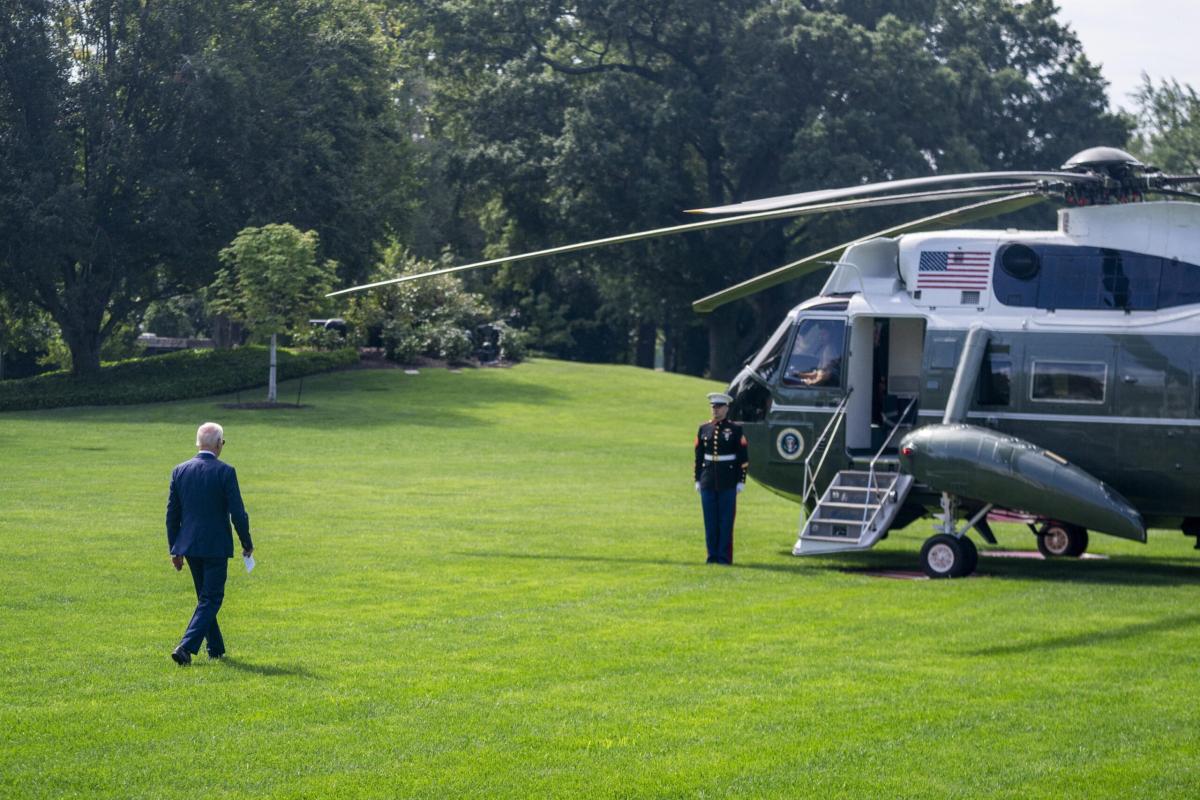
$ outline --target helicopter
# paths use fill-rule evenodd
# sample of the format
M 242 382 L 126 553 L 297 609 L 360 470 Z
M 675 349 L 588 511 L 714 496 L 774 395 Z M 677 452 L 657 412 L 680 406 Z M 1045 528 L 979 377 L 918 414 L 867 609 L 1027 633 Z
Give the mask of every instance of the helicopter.
M 1192 190 L 1200 175 L 1168 175 L 1116 147 L 1094 147 L 1076 154 L 1058 170 L 979 172 L 927 176 L 794 194 L 694 210 L 703 220 L 483 261 L 342 289 L 333 296 L 403 281 L 720 226 L 864 208 L 966 199 L 969 204 L 913 220 L 819 252 L 693 302 L 699 314 L 832 265 L 821 292 L 794 307 L 729 384 L 730 418 L 742 424 L 749 443 L 751 478 L 802 507 L 795 556 L 868 550 L 895 530 L 931 514 L 939 521 L 919 552 L 921 570 L 932 578 L 960 578 L 975 571 L 979 552 L 971 533 L 995 545 L 988 515 L 1004 511 L 1026 521 L 1044 557 L 1077 558 L 1087 550 L 1090 531 L 1145 543 L 1149 526 L 1200 538 L 1200 383 L 1200 196 Z M 963 227 L 1046 202 L 1060 205 L 1054 230 L 994 230 Z

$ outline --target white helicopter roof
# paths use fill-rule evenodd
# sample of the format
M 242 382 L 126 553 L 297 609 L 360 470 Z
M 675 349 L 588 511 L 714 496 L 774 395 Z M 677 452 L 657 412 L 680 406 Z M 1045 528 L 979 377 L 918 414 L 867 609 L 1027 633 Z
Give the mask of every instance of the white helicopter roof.
M 935 327 L 962 327 L 965 317 L 986 317 L 988 324 L 997 327 L 1078 328 L 1082 326 L 1107 329 L 1145 328 L 1193 330 L 1200 308 L 1189 306 L 1153 311 L 1135 311 L 1115 316 L 1111 310 L 1052 310 L 1000 304 L 994 294 L 992 277 L 999 248 L 1012 243 L 1110 248 L 1200 265 L 1200 203 L 1164 201 L 1060 209 L 1058 230 L 960 230 L 906 234 L 891 238 L 867 239 L 848 248 L 818 297 L 799 306 L 796 312 L 829 302 L 831 294 L 846 297 L 848 315 L 921 316 Z

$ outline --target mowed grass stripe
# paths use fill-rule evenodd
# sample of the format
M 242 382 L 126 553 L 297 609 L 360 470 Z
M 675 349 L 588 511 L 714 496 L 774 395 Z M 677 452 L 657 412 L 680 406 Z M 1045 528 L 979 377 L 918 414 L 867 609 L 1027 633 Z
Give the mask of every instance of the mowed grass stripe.
M 691 441 L 713 382 L 622 367 L 541 361 L 506 370 L 337 373 L 304 380 L 303 409 L 265 412 L 221 410 L 217 399 L 115 409 L 70 409 L 0 415 L 0 564 L 0 797 L 400 797 L 1189 796 L 1200 786 L 1189 742 L 1197 727 L 1198 561 L 1180 534 L 1156 531 L 1147 547 L 1093 536 L 1106 561 L 1049 563 L 981 558 L 980 577 L 951 583 L 880 580 L 844 568 L 913 568 L 928 521 L 896 533 L 871 553 L 807 560 L 790 557 L 799 509 L 755 485 L 741 498 L 734 569 L 705 567 L 699 509 L 691 484 Z M 222 621 L 232 659 L 179 670 L 167 658 L 191 612 L 190 580 L 169 568 L 162 525 L 168 470 L 190 455 L 194 428 L 207 418 L 222 421 L 251 514 L 260 565 L 249 577 L 234 561 Z M 1001 526 L 1002 545 L 1032 548 L 1024 528 Z

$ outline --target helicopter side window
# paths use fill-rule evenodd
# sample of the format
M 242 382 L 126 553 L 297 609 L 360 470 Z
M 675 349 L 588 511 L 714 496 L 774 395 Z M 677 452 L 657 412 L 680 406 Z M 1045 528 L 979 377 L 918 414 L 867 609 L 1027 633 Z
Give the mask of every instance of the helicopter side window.
M 995 272 L 993 286 L 998 298 L 1006 305 L 1047 309 L 1150 310 L 1200 302 L 1200 272 L 1197 268 L 1134 252 L 1107 248 L 1073 246 L 1008 244 L 1000 252 L 1000 269 Z
M 989 349 L 982 364 L 979 379 L 978 404 L 988 406 L 1009 406 L 1011 398 L 1012 370 L 1012 359 L 1008 353 L 994 353 Z
M 1034 360 L 1032 369 L 1031 400 L 1076 403 L 1103 403 L 1105 399 L 1107 364 L 1096 362 L 1075 362 Z
M 1173 259 L 1162 259 L 1161 282 L 1159 288 L 1159 307 L 1163 308 L 1200 303 L 1200 267 Z
M 842 320 L 824 319 L 804 319 L 798 325 L 794 341 L 782 379 L 783 385 L 797 387 L 838 386 L 841 382 L 841 369 L 844 346 L 845 324 Z

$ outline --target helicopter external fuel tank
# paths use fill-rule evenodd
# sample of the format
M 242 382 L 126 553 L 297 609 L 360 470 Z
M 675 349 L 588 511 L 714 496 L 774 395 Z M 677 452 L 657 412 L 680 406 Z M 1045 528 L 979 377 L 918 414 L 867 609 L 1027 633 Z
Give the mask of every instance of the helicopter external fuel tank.
M 1024 440 L 987 429 L 965 424 L 943 424 L 919 427 L 900 441 L 901 469 L 934 490 L 1081 526 L 1092 530 L 1142 542 L 1146 541 L 1146 530 L 1139 512 L 1125 499 L 1101 481 L 1052 452 Z

